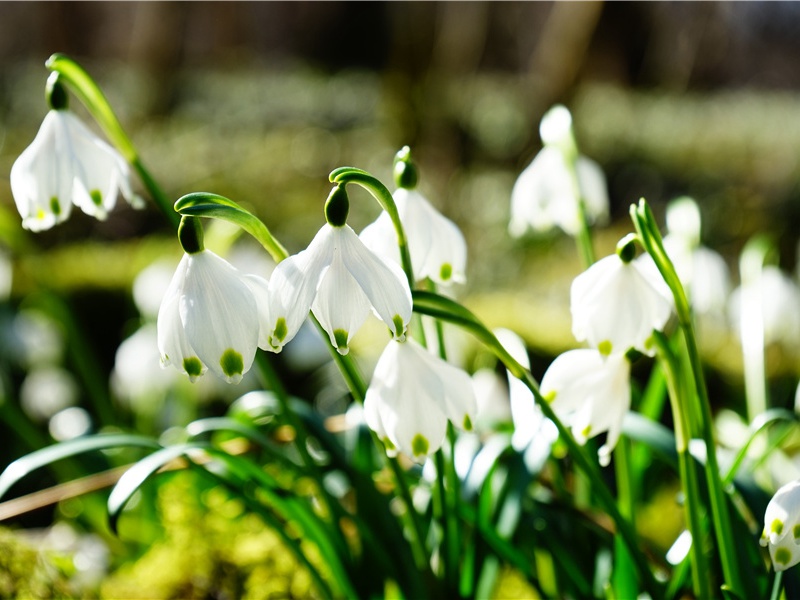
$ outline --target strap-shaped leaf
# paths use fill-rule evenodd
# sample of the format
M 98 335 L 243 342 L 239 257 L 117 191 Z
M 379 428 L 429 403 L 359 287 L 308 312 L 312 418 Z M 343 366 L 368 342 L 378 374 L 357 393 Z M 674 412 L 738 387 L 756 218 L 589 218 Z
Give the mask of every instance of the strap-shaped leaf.
M 8 465 L 0 477 L 0 497 L 4 496 L 14 484 L 33 471 L 57 461 L 91 451 L 130 446 L 136 447 L 159 448 L 160 446 L 155 440 L 142 436 L 126 434 L 102 434 L 94 436 L 78 438 L 59 443 L 36 451 L 20 458 Z

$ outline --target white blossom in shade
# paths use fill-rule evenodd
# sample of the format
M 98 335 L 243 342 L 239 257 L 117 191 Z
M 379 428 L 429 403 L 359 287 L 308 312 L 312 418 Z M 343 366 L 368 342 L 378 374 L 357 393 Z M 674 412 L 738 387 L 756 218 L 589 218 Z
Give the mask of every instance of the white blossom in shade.
M 609 205 L 605 176 L 597 163 L 583 156 L 578 156 L 576 163 L 578 190 L 561 150 L 553 146 L 545 146 L 519 176 L 512 189 L 509 231 L 515 237 L 521 236 L 530 229 L 541 232 L 549 230 L 557 226 L 570 235 L 575 235 L 580 228 L 579 198 L 583 200 L 589 223 L 603 223 L 608 219 Z
M 670 316 L 672 308 L 670 302 L 653 286 L 635 261 L 625 262 L 616 253 L 598 261 L 573 280 L 570 295 L 570 307 L 573 323 L 572 330 L 577 340 L 586 341 L 593 347 L 599 349 L 602 354 L 625 353 L 631 348 L 652 355 L 654 350 L 648 346 L 653 330 L 662 330 Z
M 795 282 L 777 266 L 767 265 L 763 269 L 753 291 L 755 292 L 751 299 L 755 301 L 755 306 L 761 305 L 761 315 L 763 327 L 763 341 L 765 345 L 776 343 L 782 344 L 788 348 L 793 348 L 800 344 L 800 290 Z M 742 333 L 742 309 L 743 291 L 741 285 L 734 290 L 729 299 L 729 317 L 732 326 L 741 339 Z M 752 324 L 758 316 L 754 315 L 745 324 Z
M 440 284 L 463 283 L 466 279 L 467 246 L 463 235 L 455 224 L 435 209 L 425 197 L 415 190 L 400 188 L 393 195 L 406 236 L 413 270 L 415 277 L 420 280 L 427 277 Z M 382 257 L 393 261 L 399 265 L 401 261 L 395 230 L 388 213 L 383 210 L 377 220 L 366 227 L 359 236 L 366 246 Z
M 270 319 L 267 330 L 268 349 L 277 352 L 294 337 L 311 310 L 329 336 L 331 343 L 341 355 L 349 351 L 349 341 L 366 319 L 371 309 L 388 326 L 396 340 L 402 340 L 412 312 L 411 292 L 406 278 L 401 268 L 393 263 L 385 261 L 368 249 L 348 225 L 337 227 L 325 224 L 309 245 L 307 249 L 280 262 L 274 270 L 269 282 L 270 304 Z
M 411 338 L 404 342 L 390 341 L 378 360 L 364 402 L 364 417 L 367 424 L 384 441 L 390 453 L 402 452 L 419 462 L 440 448 L 446 433 L 448 419 L 457 427 L 470 430 L 476 415 L 477 405 L 470 376 L 464 371 L 433 355 Z
M 548 368 L 543 377 L 540 388 L 542 394 L 562 421 L 568 424 L 577 442 L 583 444 L 590 438 L 607 431 L 606 441 L 598 451 L 599 462 L 605 466 L 610 462 L 610 455 L 620 436 L 623 418 L 630 408 L 630 364 L 623 353 L 605 356 L 595 349 L 578 349 L 565 352 L 557 357 Z
M 764 528 L 760 540 L 761 546 L 768 546 L 771 559 L 775 571 L 783 571 L 800 562 L 800 481 L 792 481 L 779 489 L 770 501 L 765 512 Z
M 24 227 L 32 231 L 46 230 L 68 218 L 73 204 L 89 215 L 102 220 L 115 205 L 118 193 L 122 194 L 128 202 L 138 207 L 142 200 L 133 194 L 130 183 L 130 169 L 120 154 L 86 127 L 76 116 L 67 110 L 50 110 L 46 116 L 33 142 L 25 149 L 12 166 L 10 177 L 12 193 Z
M 261 320 L 269 318 L 258 313 L 267 306 L 266 283 L 253 275 L 243 275 L 226 261 L 209 250 L 199 252 L 185 254 L 180 262 L 162 302 L 157 321 L 159 351 L 163 365 L 172 364 L 194 380 L 209 369 L 218 376 L 232 383 L 238 383 L 252 365 L 260 335 Z

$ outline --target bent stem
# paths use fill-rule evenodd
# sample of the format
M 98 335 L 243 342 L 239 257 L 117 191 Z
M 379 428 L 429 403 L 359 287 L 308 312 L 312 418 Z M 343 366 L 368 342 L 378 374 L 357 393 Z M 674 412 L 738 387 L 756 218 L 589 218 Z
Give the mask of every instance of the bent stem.
M 643 245 L 652 258 L 673 294 L 677 316 L 685 339 L 686 348 L 695 386 L 695 393 L 690 396 L 697 404 L 696 410 L 700 416 L 698 425 L 706 450 L 705 470 L 716 539 L 725 581 L 732 592 L 742 599 L 745 595 L 735 549 L 737 544 L 734 539 L 729 509 L 720 474 L 712 425 L 713 417 L 691 316 L 690 308 L 685 292 L 673 265 L 665 250 L 655 219 L 647 203 L 642 199 L 638 205 L 632 205 L 630 211 L 631 217 Z
M 79 98 L 104 131 L 109 139 L 126 160 L 136 170 L 155 203 L 159 207 L 173 227 L 177 228 L 180 218 L 172 209 L 172 203 L 143 164 L 133 143 L 124 130 L 100 87 L 78 63 L 61 53 L 55 53 L 46 61 L 45 66 L 53 72 L 57 72 Z

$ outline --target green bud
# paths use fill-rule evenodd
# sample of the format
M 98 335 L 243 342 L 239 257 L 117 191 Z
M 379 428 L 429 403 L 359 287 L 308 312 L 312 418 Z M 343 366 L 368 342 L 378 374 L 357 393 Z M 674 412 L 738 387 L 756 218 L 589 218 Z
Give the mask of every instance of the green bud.
M 394 179 L 395 183 L 398 188 L 413 189 L 416 187 L 418 180 L 418 172 L 415 164 L 411 161 L 410 150 L 409 146 L 405 146 L 395 155 L 394 164 Z
M 188 254 L 194 254 L 204 251 L 203 236 L 203 230 L 199 218 L 195 217 L 183 216 L 178 228 L 178 237 L 184 251 Z
M 621 260 L 625 263 L 629 263 L 635 257 L 636 251 L 635 243 L 638 239 L 635 233 L 630 233 L 619 241 L 616 248 L 616 252 Z
M 325 205 L 325 216 L 328 223 L 334 227 L 341 227 L 345 225 L 349 210 L 349 199 L 344 185 L 336 185 L 331 191 Z
M 51 109 L 56 110 L 64 110 L 68 108 L 68 95 L 64 86 L 60 81 L 60 74 L 57 72 L 52 72 L 47 81 L 46 90 L 46 100 Z

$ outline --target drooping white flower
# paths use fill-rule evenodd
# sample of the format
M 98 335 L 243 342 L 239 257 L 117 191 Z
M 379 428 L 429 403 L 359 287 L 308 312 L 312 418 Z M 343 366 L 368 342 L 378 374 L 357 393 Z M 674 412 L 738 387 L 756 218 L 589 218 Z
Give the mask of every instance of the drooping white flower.
M 119 192 L 134 206 L 139 206 L 141 201 L 132 191 L 130 183 L 130 169 L 120 154 L 86 127 L 76 116 L 67 110 L 49 110 L 33 142 L 25 149 L 12 166 L 10 177 L 11 190 L 24 227 L 34 232 L 48 229 L 68 218 L 73 204 L 88 214 L 102 220 L 114 206 Z
M 466 242 L 462 233 L 454 223 L 436 210 L 424 196 L 414 189 L 399 188 L 393 195 L 401 222 L 406 235 L 414 274 L 417 279 L 429 278 L 438 283 L 463 283 L 465 279 L 467 252 Z M 388 214 L 384 210 L 376 220 L 366 227 L 359 236 L 366 246 L 382 257 L 400 264 L 400 257 L 395 230 Z
M 390 341 L 377 362 L 364 402 L 364 415 L 366 423 L 386 443 L 388 452 L 402 452 L 420 462 L 428 455 L 439 449 L 445 436 L 448 420 L 461 429 L 471 429 L 477 410 L 471 379 L 466 372 L 433 355 L 411 338 L 404 342 Z
M 194 380 L 208 369 L 229 382 L 237 383 L 251 367 L 262 330 L 261 319 L 269 319 L 263 313 L 268 306 L 266 281 L 254 275 L 243 275 L 225 260 L 207 249 L 192 253 L 186 253 L 180 262 L 162 302 L 158 317 L 158 345 L 163 365 L 172 364 Z
M 569 424 L 577 442 L 583 444 L 588 439 L 604 432 L 608 433 L 605 444 L 597 451 L 601 465 L 607 465 L 610 460 L 610 455 L 620 436 L 623 418 L 630 408 L 630 364 L 625 355 L 621 353 L 605 356 L 595 349 L 577 349 L 560 354 L 550 365 L 544 375 L 540 387 L 542 395 L 548 400 L 559 418 Z
M 293 338 L 308 315 L 310 308 L 328 334 L 332 345 L 342 354 L 348 353 L 350 340 L 366 319 L 371 308 L 390 329 L 395 339 L 402 340 L 412 312 L 411 294 L 404 272 L 395 264 L 383 260 L 365 246 L 349 225 L 334 226 L 326 223 L 312 240 L 307 249 L 280 262 L 270 278 L 270 323 L 266 330 L 268 349 L 278 352 Z
M 783 571 L 800 562 L 800 481 L 793 481 L 781 487 L 769 502 L 765 514 L 764 527 L 760 541 L 762 546 L 768 546 L 771 559 L 775 571 Z
M 625 353 L 631 348 L 652 355 L 653 351 L 648 342 L 654 330 L 662 330 L 671 314 L 671 304 L 649 281 L 635 261 L 625 262 L 616 253 L 598 261 L 574 279 L 571 287 L 570 306 L 573 323 L 572 328 L 577 341 L 586 341 L 604 354 Z

